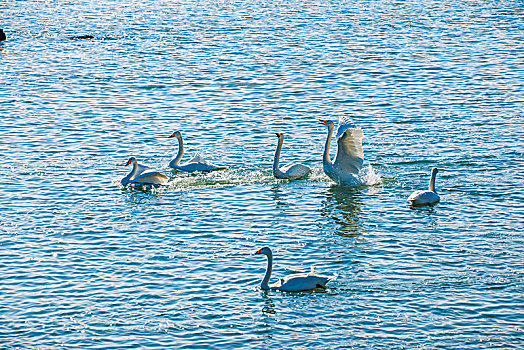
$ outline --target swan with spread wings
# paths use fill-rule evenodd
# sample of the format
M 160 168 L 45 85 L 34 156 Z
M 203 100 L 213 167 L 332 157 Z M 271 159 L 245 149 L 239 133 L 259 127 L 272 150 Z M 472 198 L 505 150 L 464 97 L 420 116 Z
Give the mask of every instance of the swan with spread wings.
M 333 163 L 329 154 L 332 135 L 334 130 L 334 121 L 326 120 L 319 121 L 328 128 L 328 134 L 323 155 L 323 168 L 325 173 L 334 181 L 341 185 L 360 186 L 361 182 L 358 176 L 363 164 L 364 155 L 362 145 L 363 132 L 361 128 L 356 126 L 349 117 L 340 117 L 339 124 L 336 137 L 338 146 L 336 158 Z

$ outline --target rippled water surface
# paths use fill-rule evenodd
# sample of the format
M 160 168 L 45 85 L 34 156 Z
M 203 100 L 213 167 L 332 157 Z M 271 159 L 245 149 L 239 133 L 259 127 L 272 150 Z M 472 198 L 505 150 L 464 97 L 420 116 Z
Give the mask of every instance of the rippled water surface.
M 0 348 L 155 349 L 178 348 L 205 349 L 268 348 L 323 349 L 366 348 L 484 349 L 524 347 L 524 251 L 523 246 L 524 194 L 524 3 L 520 1 L 270 1 L 50 1 L 8 1 L 0 4 L 0 24 L 9 39 L 0 44 L 0 159 Z M 336 186 L 323 174 L 321 160 L 327 130 L 317 120 L 338 118 L 349 115 L 364 131 L 366 185 L 356 188 Z M 327 289 L 301 293 L 265 292 L 258 288 L 266 266 L 266 257 L 251 254 L 267 244 L 275 254 L 274 278 L 315 268 L 316 272 L 336 276 Z M 186 161 L 196 152 L 230 169 L 214 173 L 187 175 L 166 169 L 178 146 L 168 135 L 179 129 L 185 138 Z M 130 155 L 169 174 L 169 185 L 160 189 L 122 188 L 119 181 L 130 170 L 124 166 Z M 277 132 L 285 133 L 282 162 L 301 161 L 315 169 L 309 180 L 287 181 L 273 179 L 271 169 Z M 410 209 L 406 200 L 413 190 L 426 188 L 432 166 L 438 166 L 437 188 L 443 201 L 432 208 Z M 91 39 L 72 39 L 87 34 Z

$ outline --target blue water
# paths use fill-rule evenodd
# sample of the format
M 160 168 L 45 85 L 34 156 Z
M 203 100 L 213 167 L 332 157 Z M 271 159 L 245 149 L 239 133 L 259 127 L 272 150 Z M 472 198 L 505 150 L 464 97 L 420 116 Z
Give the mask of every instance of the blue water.
M 487 349 L 524 347 L 524 191 L 524 3 L 520 1 L 272 1 L 33 1 L 7 1 L 0 4 L 0 24 L 9 39 L 0 44 L 0 210 L 0 349 L 211 349 L 337 349 L 358 348 Z M 321 157 L 327 132 L 318 119 L 337 119 L 349 115 L 364 131 L 366 185 L 356 188 L 336 186 L 322 171 Z M 266 268 L 266 257 L 251 254 L 267 244 L 275 254 L 274 277 L 311 270 L 336 277 L 324 291 L 290 293 L 261 291 L 259 285 Z M 231 166 L 228 170 L 207 174 L 186 175 L 165 168 L 176 152 L 175 140 L 167 138 L 175 129 L 183 132 L 188 160 L 197 150 L 214 163 Z M 170 185 L 156 190 L 122 188 L 118 181 L 130 171 L 124 165 L 131 156 L 170 175 Z M 311 179 L 300 181 L 274 180 L 271 169 L 277 131 L 285 134 L 282 162 L 300 161 L 314 168 Z M 442 202 L 431 208 L 411 209 L 406 200 L 413 190 L 427 188 L 431 167 L 439 167 L 436 187 Z M 72 40 L 78 35 L 91 35 L 94 39 Z

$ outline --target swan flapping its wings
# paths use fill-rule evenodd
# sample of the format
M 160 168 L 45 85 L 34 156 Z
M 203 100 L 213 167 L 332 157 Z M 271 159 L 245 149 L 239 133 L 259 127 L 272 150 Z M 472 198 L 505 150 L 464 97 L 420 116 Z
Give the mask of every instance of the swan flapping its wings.
M 320 122 L 328 127 L 328 137 L 326 141 L 323 158 L 323 165 L 324 171 L 331 179 L 340 184 L 347 185 L 353 185 L 357 186 L 361 184 L 358 175 L 363 165 L 364 156 L 362 146 L 363 132 L 361 128 L 356 126 L 349 117 L 341 117 L 339 120 L 339 126 L 337 132 L 337 146 L 338 144 L 337 154 L 334 162 L 332 162 L 329 153 L 330 145 L 334 127 L 334 123 L 325 119 Z
M 334 163 L 334 168 L 337 169 L 357 175 L 362 168 L 364 155 L 363 154 L 362 144 L 363 132 L 361 128 L 353 128 L 351 129 L 346 129 L 337 140 L 338 148 L 336 157 Z
M 351 118 L 347 116 L 343 116 L 339 118 L 339 126 L 337 130 L 337 136 L 336 134 L 337 140 L 338 140 L 346 130 L 351 129 L 357 128 L 357 125 L 353 122 Z

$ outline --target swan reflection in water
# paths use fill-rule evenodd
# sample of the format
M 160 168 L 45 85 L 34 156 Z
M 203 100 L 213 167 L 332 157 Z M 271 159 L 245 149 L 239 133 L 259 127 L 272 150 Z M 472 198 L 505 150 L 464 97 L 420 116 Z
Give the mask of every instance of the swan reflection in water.
M 271 187 L 271 198 L 275 201 L 276 205 L 276 207 L 280 209 L 284 209 L 289 207 L 289 204 L 286 197 L 287 197 L 280 184 L 276 184 Z
M 264 299 L 264 305 L 262 309 L 262 314 L 266 316 L 272 317 L 276 315 L 277 313 L 275 309 L 276 305 L 275 304 L 271 298 L 268 291 L 263 291 L 262 296 Z
M 331 222 L 335 233 L 338 235 L 348 237 L 354 237 L 358 236 L 363 225 L 361 217 L 363 203 L 361 191 L 357 188 L 353 187 L 333 185 L 326 190 L 326 198 L 322 203 L 322 207 L 320 211 L 321 216 L 328 218 Z

